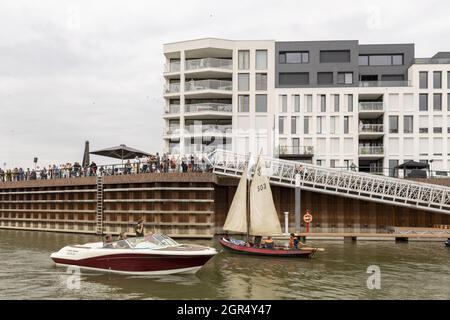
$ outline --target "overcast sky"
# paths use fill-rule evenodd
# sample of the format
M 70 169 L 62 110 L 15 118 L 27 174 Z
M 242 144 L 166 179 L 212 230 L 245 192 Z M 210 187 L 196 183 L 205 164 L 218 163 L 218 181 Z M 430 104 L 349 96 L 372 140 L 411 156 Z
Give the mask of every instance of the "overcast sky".
M 77 161 L 81 161 L 85 139 L 91 142 L 91 150 L 123 143 L 152 153 L 162 149 L 163 77 L 163 63 L 162 47 L 164 43 L 203 37 L 215 37 L 233 39 L 307 40 L 354 39 L 364 43 L 415 43 L 417 57 L 428 57 L 439 51 L 450 51 L 450 1 L 302 1 L 296 0 L 258 1 L 212 1 L 170 1 L 105 1 L 35 1 L 1 0 L 0 7 L 0 165 L 32 167 L 32 157 L 39 157 L 39 165 Z M 104 158 L 93 158 L 100 163 L 112 162 Z

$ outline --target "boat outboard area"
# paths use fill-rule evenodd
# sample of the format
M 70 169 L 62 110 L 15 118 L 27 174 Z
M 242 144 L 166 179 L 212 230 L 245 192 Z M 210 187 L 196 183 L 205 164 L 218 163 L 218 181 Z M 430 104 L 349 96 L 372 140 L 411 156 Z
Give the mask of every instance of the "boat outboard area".
M 81 268 L 127 274 L 142 275 L 181 273 L 194 273 L 200 269 L 208 260 L 218 253 L 216 249 L 209 247 L 199 245 L 181 244 L 164 234 L 152 234 L 144 237 L 129 238 L 123 240 L 108 242 L 100 242 L 88 243 L 81 245 L 71 245 L 64 247 L 57 252 L 52 253 L 51 257 L 57 266 L 77 266 Z

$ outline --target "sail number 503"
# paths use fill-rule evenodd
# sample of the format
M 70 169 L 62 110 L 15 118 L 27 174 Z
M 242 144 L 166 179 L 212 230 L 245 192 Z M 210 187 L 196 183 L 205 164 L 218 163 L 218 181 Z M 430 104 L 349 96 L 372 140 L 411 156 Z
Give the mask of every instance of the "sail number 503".
M 257 191 L 259 192 L 265 190 L 267 188 L 266 183 L 264 183 L 262 184 L 257 186 Z
M 258 315 L 256 314 L 264 315 L 268 315 L 270 311 L 271 307 L 271 305 L 236 305 L 230 304 L 232 305 L 222 305 L 222 310 L 221 314 L 224 315 Z

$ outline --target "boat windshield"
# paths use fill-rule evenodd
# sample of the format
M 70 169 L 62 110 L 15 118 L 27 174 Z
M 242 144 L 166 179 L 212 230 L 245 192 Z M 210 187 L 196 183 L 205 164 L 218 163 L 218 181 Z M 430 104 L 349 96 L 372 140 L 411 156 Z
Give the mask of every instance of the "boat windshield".
M 164 234 L 152 234 L 144 237 L 130 238 L 126 240 L 131 247 L 138 249 L 142 248 L 147 249 L 154 249 L 170 247 L 178 246 L 181 245 L 168 236 Z

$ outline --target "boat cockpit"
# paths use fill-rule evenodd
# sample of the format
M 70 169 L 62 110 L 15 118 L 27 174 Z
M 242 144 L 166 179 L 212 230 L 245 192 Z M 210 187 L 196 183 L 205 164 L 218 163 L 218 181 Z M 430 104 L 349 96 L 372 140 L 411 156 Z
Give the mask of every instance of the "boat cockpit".
M 171 247 L 176 247 L 181 246 L 180 244 L 168 236 L 164 234 L 151 234 L 144 237 L 139 237 L 126 239 L 103 244 L 103 248 L 114 249 L 161 249 Z

